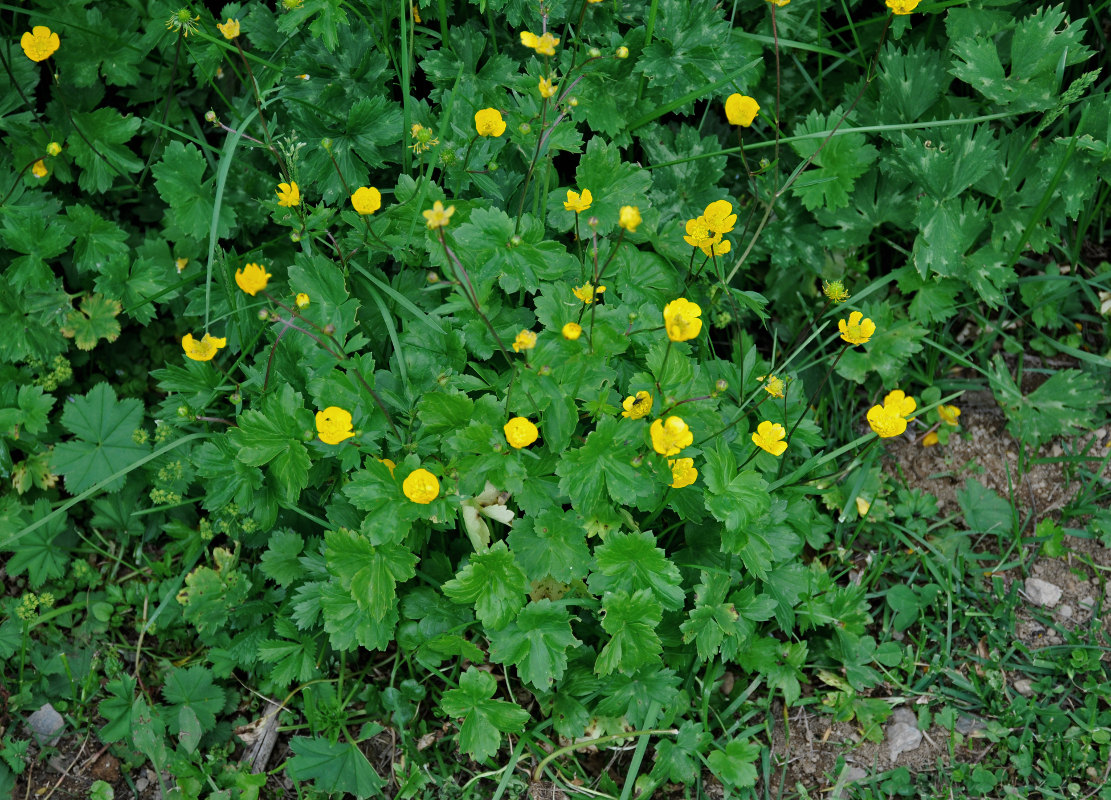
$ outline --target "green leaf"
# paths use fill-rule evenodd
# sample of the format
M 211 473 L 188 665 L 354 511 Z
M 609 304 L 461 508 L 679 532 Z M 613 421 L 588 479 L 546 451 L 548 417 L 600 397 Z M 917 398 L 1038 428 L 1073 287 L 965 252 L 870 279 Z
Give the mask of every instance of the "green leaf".
M 662 644 L 656 630 L 662 619 L 662 609 L 659 602 L 648 589 L 641 589 L 631 594 L 623 590 L 603 596 L 603 608 L 602 627 L 611 637 L 597 657 L 594 671 L 601 675 L 607 675 L 615 671 L 631 672 L 641 666 L 655 662 L 662 649 Z
M 217 714 L 222 711 L 225 700 L 224 691 L 213 683 L 211 670 L 203 666 L 196 666 L 188 668 L 172 668 L 163 679 L 162 693 L 171 708 L 171 719 L 175 717 L 179 708 L 188 708 L 193 711 L 203 731 L 210 731 L 215 727 Z M 171 724 L 171 731 L 177 733 Z
M 760 746 L 747 740 L 734 739 L 727 744 L 725 748 L 716 750 L 707 757 L 707 764 L 716 776 L 726 785 L 735 788 L 754 787 L 757 776 L 755 764 L 761 750 Z
M 363 610 L 350 592 L 331 581 L 318 587 L 318 599 L 325 630 L 329 635 L 332 647 L 342 651 L 353 650 L 357 644 L 369 650 L 380 650 L 386 648 L 393 639 L 398 619 L 396 608 L 390 609 L 382 620 L 375 620 Z
M 493 676 L 470 665 L 460 678 L 459 688 L 444 692 L 441 702 L 442 710 L 451 717 L 463 718 L 458 737 L 460 749 L 478 761 L 484 761 L 496 753 L 501 743 L 501 733 L 521 733 L 530 717 L 529 713 L 512 702 L 491 699 L 498 686 Z
M 518 235 L 514 219 L 498 208 L 475 208 L 467 221 L 452 233 L 459 250 L 459 256 L 464 264 L 477 266 L 480 275 L 488 279 L 496 279 L 503 290 L 509 293 L 523 289 L 534 294 L 539 289 L 541 281 L 558 281 L 578 272 L 577 261 L 568 253 L 563 245 L 544 238 L 544 228 L 534 217 L 528 217 Z
M 571 616 L 565 607 L 553 605 L 547 598 L 528 604 L 508 626 L 490 633 L 491 646 L 490 659 L 498 663 L 516 665 L 522 678 L 536 688 L 543 690 L 549 689 L 553 681 L 558 681 L 563 677 L 567 664 L 566 649 L 583 644 L 571 633 Z
M 391 612 L 395 612 L 397 605 L 396 584 L 414 577 L 417 557 L 404 545 L 388 543 L 373 545 L 364 537 L 347 529 L 326 532 L 324 554 L 328 571 L 339 579 L 340 585 L 351 593 L 361 609 L 369 613 L 374 620 L 381 621 Z
M 879 155 L 876 148 L 866 143 L 866 135 L 854 133 L 830 138 L 823 143 L 822 137 L 792 142 L 792 147 L 801 158 L 806 159 L 814 155 L 810 168 L 802 172 L 792 187 L 792 193 L 801 198 L 805 207 L 812 211 L 819 208 L 835 209 L 847 206 L 856 181 Z M 804 122 L 796 127 L 793 135 L 797 136 L 831 130 L 843 117 L 843 110 L 839 105 L 826 116 L 813 109 Z M 842 123 L 852 122 L 851 113 Z
M 991 128 L 985 126 L 956 127 L 930 135 L 928 139 L 921 136 L 913 138 L 901 133 L 899 146 L 895 151 L 895 157 L 887 162 L 890 172 L 921 187 L 923 192 L 939 202 L 956 198 L 995 168 L 999 158 L 999 144 Z
M 598 218 L 597 234 L 601 237 L 617 228 L 620 207 L 626 205 L 637 206 L 643 215 L 646 211 L 648 194 L 652 184 L 651 174 L 639 166 L 622 161 L 620 147 L 596 135 L 589 141 L 576 169 L 576 186 L 567 187 L 556 193 L 555 202 L 549 202 L 549 222 L 557 231 L 564 232 L 574 229 L 576 214 L 563 209 L 562 203 L 566 198 L 566 188 L 590 190 L 594 199 L 587 215 Z
M 1030 394 L 1024 396 L 1011 377 L 1010 372 L 1001 356 L 996 354 L 988 375 L 991 387 L 1008 420 L 1007 429 L 1014 437 L 1035 447 L 1053 437 L 1071 434 L 1076 430 L 1091 430 L 1094 424 L 1096 407 L 1100 401 L 1107 402 L 1104 384 L 1087 374 L 1075 369 L 1059 370 Z
M 971 532 L 1005 534 L 1011 530 L 1013 523 L 1013 512 L 1009 503 L 993 491 L 985 487 L 974 478 L 968 478 L 964 488 L 957 491 L 957 499 L 964 513 L 966 524 Z
M 132 703 L 130 715 L 130 726 L 133 746 L 153 762 L 156 769 L 161 770 L 167 761 L 167 752 L 165 744 L 165 724 L 156 707 L 149 706 L 142 697 L 137 697 Z
M 282 586 L 288 586 L 305 575 L 305 570 L 299 559 L 305 544 L 300 534 L 289 530 L 279 530 L 272 533 L 269 537 L 266 550 L 260 558 L 259 566 L 264 575 Z
M 700 755 L 712 741 L 712 736 L 704 730 L 699 723 L 688 720 L 683 722 L 676 737 L 662 737 L 656 745 L 657 758 L 651 774 L 655 777 L 665 779 L 674 783 L 692 785 L 698 777 Z
M 683 608 L 685 596 L 678 568 L 667 558 L 664 550 L 656 546 L 656 540 L 652 533 L 646 531 L 635 533 L 611 533 L 604 544 L 595 549 L 596 571 L 591 574 L 589 584 L 591 591 L 598 595 L 618 591 L 630 592 L 647 587 L 664 609 L 677 610 Z
M 12 578 L 27 572 L 29 585 L 36 589 L 48 580 L 61 578 L 65 573 L 70 561 L 69 549 L 57 545 L 56 541 L 65 531 L 69 522 L 67 514 L 61 514 L 23 537 L 16 543 L 4 548 L 12 553 L 6 565 L 6 571 Z M 33 509 L 31 522 L 36 522 L 51 513 L 50 503 L 44 498 L 38 498 Z
M 469 563 L 454 578 L 443 585 L 443 593 L 456 602 L 474 604 L 477 617 L 489 631 L 504 627 L 524 604 L 523 596 L 527 590 L 528 580 L 503 541 L 498 541 L 486 552 L 473 554 Z
M 565 583 L 586 576 L 591 564 L 591 555 L 586 543 L 586 530 L 579 515 L 550 507 L 535 517 L 525 516 L 515 520 L 508 536 L 508 543 L 515 557 L 531 581 L 538 581 L 548 576 Z
M 755 597 L 755 586 L 750 585 L 727 601 L 726 596 L 733 586 L 729 574 L 701 572 L 701 582 L 695 589 L 695 606 L 689 613 L 689 619 L 680 626 L 685 644 L 694 641 L 699 658 L 705 662 L 720 653 L 723 659 L 733 660 L 745 646 L 755 630 L 754 622 L 771 618 L 776 606 L 775 600 L 767 596 Z
M 5 281 L 13 290 L 20 291 L 28 288 L 45 289 L 53 282 L 53 276 L 48 262 L 62 254 L 73 240 L 73 236 L 61 225 L 50 225 L 46 215 L 25 210 L 5 209 L 0 238 L 7 247 L 23 255 L 9 260 L 5 268 Z
M 117 399 L 115 392 L 108 383 L 98 383 L 83 397 L 78 397 L 66 405 L 62 415 L 62 425 L 77 438 L 56 445 L 52 461 L 52 471 L 65 476 L 66 489 L 72 494 L 77 494 L 133 463 L 149 453 L 149 446 L 136 443 L 131 436 L 142 421 L 143 407 L 140 401 L 131 398 Z M 126 478 L 122 476 L 105 487 L 107 491 L 119 491 Z
M 376 772 L 356 743 L 346 740 L 333 743 L 323 738 L 310 738 L 297 736 L 291 739 L 290 748 L 295 755 L 286 762 L 286 773 L 295 781 L 312 781 L 315 789 L 329 794 L 336 793 L 352 794 L 359 798 L 378 797 L 385 782 Z
M 883 102 L 877 105 L 884 123 L 906 123 L 916 121 L 930 109 L 946 91 L 952 80 L 947 73 L 943 54 L 939 51 L 927 49 L 920 43 L 911 45 L 904 49 L 889 42 L 883 51 L 879 63 L 878 81 L 881 87 Z M 929 191 L 930 187 L 924 186 L 925 190 Z
M 162 198 L 169 206 L 166 216 L 168 228 L 180 230 L 183 234 L 197 240 L 207 239 L 211 228 L 215 193 L 215 176 L 203 180 L 207 163 L 201 151 L 195 145 L 174 141 L 167 146 L 160 162 L 151 168 L 157 190 Z M 236 224 L 236 215 L 232 204 L 222 203 L 217 221 L 216 238 L 230 237 Z
M 560 489 L 570 496 L 574 509 L 587 516 L 600 506 L 608 505 L 610 501 L 625 504 L 652 491 L 652 482 L 631 463 L 637 458 L 643 435 L 642 427 L 628 420 L 606 417 L 601 420 L 595 430 L 587 436 L 584 446 L 564 453 L 555 472 L 560 476 Z
M 72 119 L 83 135 L 72 137 L 69 142 L 69 151 L 82 170 L 78 178 L 79 187 L 85 192 L 101 194 L 111 189 L 117 176 L 140 171 L 144 164 L 124 143 L 130 140 L 138 131 L 141 121 L 137 116 L 124 117 L 110 107 L 101 107 L 90 113 L 73 113 Z
M 302 442 L 302 434 L 309 426 L 309 415 L 301 406 L 301 396 L 286 383 L 279 394 L 267 396 L 263 402 L 262 412 L 251 409 L 244 411 L 228 434 L 239 461 L 252 466 L 268 465 L 268 472 L 274 479 L 286 502 L 295 502 L 300 492 L 308 484 L 308 474 L 311 463 L 306 449 Z
M 767 489 L 767 483 L 755 470 L 745 470 L 735 475 L 725 486 L 718 485 L 719 491 L 715 491 L 707 481 L 710 490 L 705 499 L 707 509 L 720 521 L 724 523 L 727 531 L 737 532 L 767 512 L 770 507 L 770 496 Z M 723 539 L 723 549 L 727 543 Z
M 129 249 L 127 242 L 127 235 L 116 223 L 103 218 L 89 207 L 81 204 L 73 204 L 66 208 L 65 228 L 73 238 L 72 254 L 75 265 L 80 272 L 97 272 L 114 257 L 127 256 Z
M 116 318 L 123 309 L 119 301 L 104 297 L 98 293 L 84 297 L 81 301 L 79 310 L 70 311 L 61 329 L 61 333 L 68 338 L 73 338 L 78 348 L 85 351 L 94 349 L 101 338 L 110 343 L 116 341 L 121 330 L 120 323 Z
M 252 583 L 249 577 L 235 569 L 234 556 L 224 548 L 217 547 L 213 552 L 216 569 L 201 564 L 185 577 L 185 586 L 178 594 L 176 599 L 183 607 L 183 617 L 195 626 L 201 635 L 218 632 L 225 626 L 230 614 L 242 604 L 250 594 Z

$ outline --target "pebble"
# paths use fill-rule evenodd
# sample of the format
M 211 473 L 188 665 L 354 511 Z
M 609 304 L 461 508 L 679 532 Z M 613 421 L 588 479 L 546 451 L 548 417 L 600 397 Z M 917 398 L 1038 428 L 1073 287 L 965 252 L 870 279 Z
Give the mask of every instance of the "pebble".
M 1096 602 L 1094 598 L 1089 596 L 1090 597 L 1084 597 L 1079 600 L 1079 605 L 1084 609 L 1090 612 L 1095 608 Z
M 890 762 L 895 763 L 900 754 L 916 749 L 921 743 L 923 738 L 922 732 L 918 730 L 915 725 L 902 722 L 895 722 L 887 725 L 887 742 L 889 749 Z
M 54 746 L 60 739 L 62 730 L 65 724 L 64 720 L 51 704 L 47 703 L 34 712 L 28 717 L 27 724 L 38 741 L 40 745 Z
M 850 765 L 846 765 L 841 774 L 830 796 L 830 800 L 846 800 L 846 796 L 844 793 L 852 785 L 868 777 L 867 771 L 857 766 Z
M 1021 695 L 1028 698 L 1033 696 L 1034 692 L 1032 682 L 1028 679 L 1022 678 L 1024 679 L 1019 679 L 1014 682 L 1014 689 Z
M 1031 602 L 1044 607 L 1055 607 L 1062 597 L 1062 589 L 1056 585 L 1038 578 L 1030 577 L 1025 580 L 1025 593 Z
M 135 785 L 136 793 L 140 793 L 146 790 L 150 783 L 148 779 L 144 776 L 136 779 Z
M 1057 611 L 1058 615 L 1064 619 L 1069 619 L 1073 616 L 1074 612 L 1072 606 L 1068 604 L 1063 604 Z

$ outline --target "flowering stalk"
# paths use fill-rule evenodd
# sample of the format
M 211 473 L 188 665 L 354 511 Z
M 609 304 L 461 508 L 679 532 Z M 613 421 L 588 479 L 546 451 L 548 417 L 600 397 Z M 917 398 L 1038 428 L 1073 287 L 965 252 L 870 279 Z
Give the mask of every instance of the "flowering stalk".
M 624 240 L 625 229 L 621 227 L 618 239 L 601 269 L 599 270 L 597 264 L 597 236 L 596 231 L 593 236 L 594 254 L 594 277 L 593 284 L 595 293 L 592 298 L 590 326 L 589 341 L 591 351 L 593 354 L 593 333 L 595 317 L 595 313 L 598 298 L 597 289 L 604 274 L 606 269 L 612 261 Z
M 481 309 L 466 269 L 447 243 L 441 226 L 437 231 L 440 242 L 449 260 L 449 265 L 454 264 L 453 270 L 457 269 L 465 281 L 465 286 L 456 279 L 458 284 L 476 312 L 480 317 L 491 334 L 503 356 L 511 367 L 515 365 L 506 348 L 489 319 Z
M 353 196 L 349 185 L 346 181 L 332 152 L 330 141 L 324 148 L 343 186 L 348 197 Z M 364 214 L 358 214 L 364 223 L 368 234 L 374 237 L 386 250 L 390 249 L 385 244 L 371 228 L 369 220 Z M 341 254 L 341 260 L 344 260 Z
M 790 442 L 794 433 L 822 390 L 840 359 L 853 345 L 846 343 L 841 348 L 836 357 L 830 365 L 825 374 L 821 382 L 804 406 L 802 412 L 787 434 L 785 441 Z M 779 471 L 776 477 L 781 477 L 785 460 L 780 463 Z
M 519 233 L 519 228 L 529 184 L 540 152 L 546 116 L 548 101 L 547 97 L 542 97 L 541 124 L 541 129 L 538 135 L 536 147 L 522 186 L 516 221 L 514 231 L 515 235 Z

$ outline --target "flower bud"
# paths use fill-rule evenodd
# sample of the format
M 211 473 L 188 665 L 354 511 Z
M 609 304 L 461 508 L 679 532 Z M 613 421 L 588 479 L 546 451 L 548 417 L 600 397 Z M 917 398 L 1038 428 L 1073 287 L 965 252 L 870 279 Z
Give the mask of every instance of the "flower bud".
M 302 238 L 300 232 L 294 232 L 290 234 L 290 238 L 291 242 L 296 243 L 300 242 Z
M 631 323 L 636 321 L 639 317 L 639 313 L 634 311 L 628 314 L 628 321 Z
M 433 284 L 438 283 L 440 279 L 438 275 L 435 271 L 429 271 L 426 279 L 429 284 Z
M 334 324 L 329 323 L 325 326 L 323 330 L 326 335 L 333 335 L 336 331 Z
M 487 171 L 492 173 L 497 171 L 500 167 L 499 163 L 495 160 L 491 160 L 487 166 Z
M 521 122 L 518 128 L 519 133 L 523 135 L 527 135 L 531 133 L 531 125 L 527 122 Z
M 722 393 L 726 391 L 729 385 L 727 381 L 723 379 L 718 379 L 715 385 L 715 388 L 718 393 Z
M 638 455 L 634 457 L 630 463 L 635 468 L 639 468 L 643 463 L 643 456 L 638 454 Z
M 578 103 L 578 101 L 577 97 L 572 97 L 568 100 L 568 104 L 572 107 L 577 107 Z
M 215 124 L 217 123 L 217 114 L 212 110 L 208 110 L 205 115 L 205 120 L 210 123 Z
M 521 236 L 514 234 L 508 244 L 511 248 L 519 246 L 523 241 Z
M 592 228 L 596 228 L 600 222 L 596 216 L 590 216 L 587 221 L 588 226 Z
M 48 144 L 47 149 L 47 153 L 51 156 L 57 157 L 60 154 L 62 149 L 60 145 L 56 142 L 53 141 Z
M 300 293 L 296 294 L 295 303 L 298 309 L 303 309 L 309 305 L 310 305 L 310 298 L 308 294 L 304 293 Z
M 228 396 L 228 400 L 231 404 L 235 405 L 239 405 L 242 401 L 242 395 L 238 391 Z
M 458 160 L 455 150 L 448 148 L 442 148 L 439 153 L 439 159 L 442 165 L 447 166 L 453 166 Z
M 177 415 L 182 418 L 186 418 L 190 416 L 191 412 L 190 408 L 186 405 L 180 405 L 177 410 Z
M 331 151 L 333 142 L 330 138 L 325 138 L 321 140 L 321 146 L 327 151 Z
M 591 47 L 588 51 L 588 56 L 591 58 L 599 58 L 601 55 L 601 50 L 596 47 Z
M 551 374 L 551 368 L 547 365 L 543 365 L 538 369 L 538 374 L 542 376 L 547 376 Z
M 616 51 L 616 57 L 620 59 L 624 59 L 628 57 L 629 53 L 628 47 L 623 46 L 619 46 Z
M 266 309 L 260 309 L 257 313 L 258 319 L 261 321 L 265 321 L 269 319 L 269 311 Z

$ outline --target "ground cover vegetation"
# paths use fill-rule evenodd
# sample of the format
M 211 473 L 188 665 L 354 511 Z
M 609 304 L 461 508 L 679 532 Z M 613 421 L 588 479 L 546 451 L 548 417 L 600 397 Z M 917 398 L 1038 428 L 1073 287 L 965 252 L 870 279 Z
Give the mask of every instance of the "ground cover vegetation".
M 1016 633 L 1030 612 L 1019 588 L 1034 558 L 1067 559 L 1100 580 L 1108 565 L 1077 546 L 1111 547 L 1106 448 L 1091 436 L 1107 419 L 1111 269 L 1106 261 L 1111 128 L 1106 59 L 1108 4 L 891 0 L 550 0 L 301 0 L 180 6 L 157 0 L 36 0 L 2 6 L 0 281 L 0 563 L 0 791 L 40 797 L 80 778 L 89 796 L 201 798 L 318 797 L 816 797 L 835 781 L 843 797 L 1110 797 L 1111 719 L 1101 598 L 1085 626 L 1054 625 L 1062 643 L 1041 647 Z M 1019 473 L 1037 463 L 1059 464 L 1070 499 L 1051 511 L 986 487 L 971 464 L 953 466 L 963 485 L 950 512 L 884 458 L 893 442 L 935 453 L 973 436 L 963 392 L 987 391 L 1019 451 Z M 790 770 L 797 715 L 881 743 L 897 705 L 941 745 L 936 763 L 847 778 L 844 756 L 809 784 Z M 47 704 L 61 714 L 61 739 L 29 733 L 24 720 Z M 247 744 L 270 738 L 264 757 L 240 759 Z M 61 778 L 45 764 L 64 752 Z

